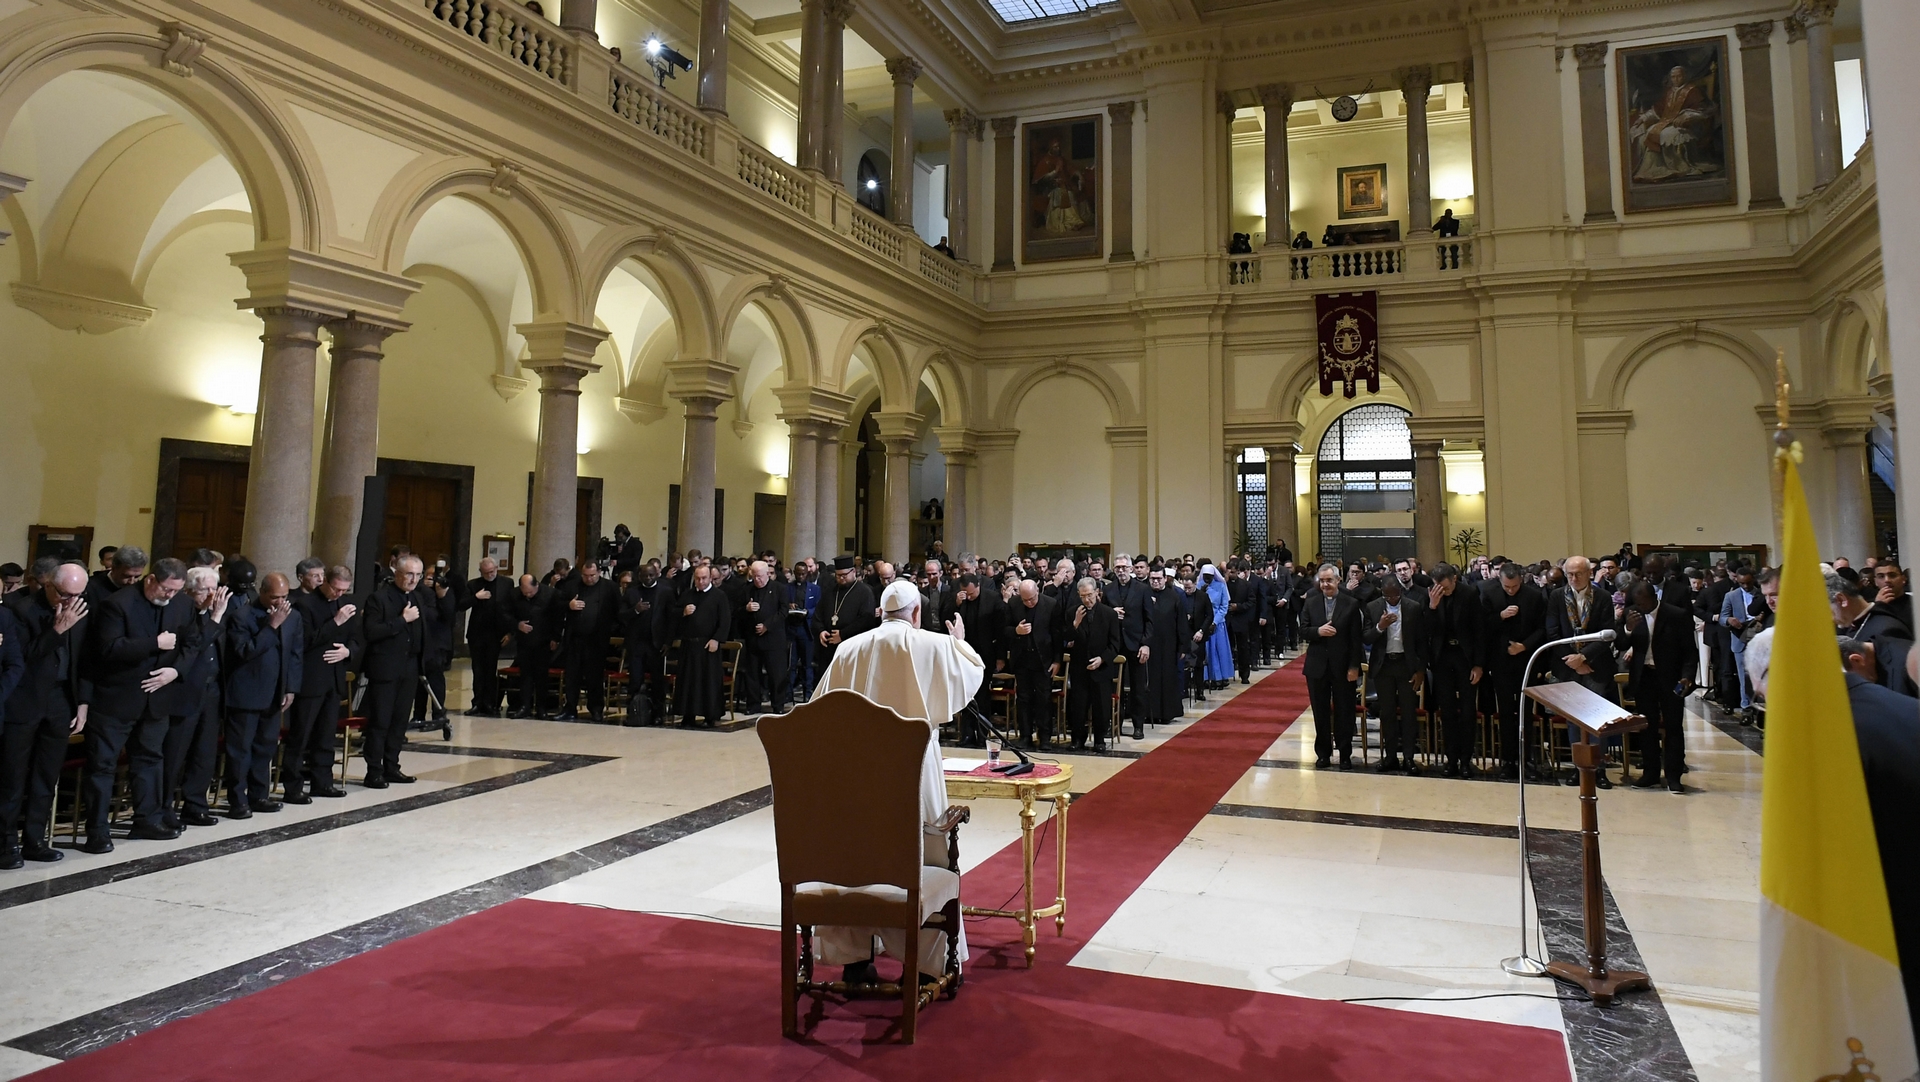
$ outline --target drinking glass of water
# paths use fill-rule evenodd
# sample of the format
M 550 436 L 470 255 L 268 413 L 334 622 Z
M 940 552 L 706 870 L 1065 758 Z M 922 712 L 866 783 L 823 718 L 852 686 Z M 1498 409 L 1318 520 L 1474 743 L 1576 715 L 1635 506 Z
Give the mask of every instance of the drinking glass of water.
M 987 743 L 988 760 L 990 765 L 998 765 L 1002 748 L 1001 741 L 996 738 L 988 738 Z

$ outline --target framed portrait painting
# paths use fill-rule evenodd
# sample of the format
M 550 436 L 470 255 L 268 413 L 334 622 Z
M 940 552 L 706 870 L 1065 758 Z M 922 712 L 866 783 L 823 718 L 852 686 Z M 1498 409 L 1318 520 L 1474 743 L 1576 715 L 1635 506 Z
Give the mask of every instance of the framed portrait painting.
M 1738 199 L 1726 111 L 1727 46 L 1725 37 L 1713 37 L 1615 50 L 1625 211 L 1633 212 L 1728 204 Z
M 1022 260 L 1027 263 L 1100 257 L 1102 253 L 1102 160 L 1101 115 L 1026 123 L 1023 127 L 1025 154 L 1026 209 L 1022 217 Z
M 1383 163 L 1369 165 L 1342 167 L 1337 170 L 1338 217 L 1343 219 L 1375 217 L 1387 214 L 1387 166 Z

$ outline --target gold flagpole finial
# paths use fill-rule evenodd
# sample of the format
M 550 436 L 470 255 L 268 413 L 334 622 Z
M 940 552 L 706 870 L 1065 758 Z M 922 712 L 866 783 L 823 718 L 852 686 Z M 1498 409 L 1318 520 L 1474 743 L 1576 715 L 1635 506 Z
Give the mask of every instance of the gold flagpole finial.
M 1785 433 L 1790 427 L 1790 384 L 1783 349 L 1776 348 L 1775 392 L 1776 430 Z
M 1773 530 L 1773 550 L 1770 557 L 1776 564 L 1781 557 L 1783 546 L 1785 474 L 1788 458 L 1794 454 L 1794 442 L 1790 427 L 1790 383 L 1783 349 L 1776 348 L 1775 395 L 1776 427 L 1774 434 L 1775 451 L 1772 456 L 1770 475 L 1770 489 Z

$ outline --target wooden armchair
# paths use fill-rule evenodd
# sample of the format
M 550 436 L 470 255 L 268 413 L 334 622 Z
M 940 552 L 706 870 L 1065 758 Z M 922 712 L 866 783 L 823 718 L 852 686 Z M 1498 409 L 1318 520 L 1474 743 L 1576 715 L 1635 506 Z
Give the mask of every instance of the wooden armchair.
M 837 689 L 779 716 L 763 716 L 756 727 L 768 759 L 772 786 L 782 910 L 782 1032 L 788 1038 L 799 1037 L 798 1002 L 803 995 L 898 995 L 903 1003 L 902 1042 L 914 1042 L 918 1010 L 938 995 L 956 995 L 961 975 L 958 949 L 961 915 L 955 832 L 967 809 L 952 808 L 941 827 L 949 834 L 948 868 L 925 864 L 920 795 L 923 762 L 932 733 L 928 722 L 907 719 L 853 691 Z M 851 987 L 844 983 L 813 980 L 812 932 L 819 925 L 901 929 L 905 935 L 903 980 Z M 917 961 L 923 929 L 948 933 L 946 969 L 936 982 L 919 984 Z

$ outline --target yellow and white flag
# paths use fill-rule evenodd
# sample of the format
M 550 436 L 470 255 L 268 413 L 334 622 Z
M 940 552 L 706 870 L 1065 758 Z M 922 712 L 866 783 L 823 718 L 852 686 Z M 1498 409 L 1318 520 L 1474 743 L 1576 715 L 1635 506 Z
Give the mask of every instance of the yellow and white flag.
M 1804 491 L 1792 457 L 1785 457 L 1781 581 L 1767 688 L 1767 725 L 1763 790 L 1761 885 L 1761 1026 L 1763 1082 L 1814 1082 L 1871 1075 L 1889 1082 L 1902 1082 L 1920 1073 L 1856 736 Z

